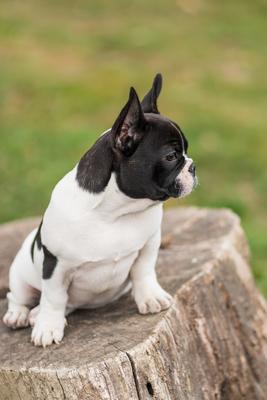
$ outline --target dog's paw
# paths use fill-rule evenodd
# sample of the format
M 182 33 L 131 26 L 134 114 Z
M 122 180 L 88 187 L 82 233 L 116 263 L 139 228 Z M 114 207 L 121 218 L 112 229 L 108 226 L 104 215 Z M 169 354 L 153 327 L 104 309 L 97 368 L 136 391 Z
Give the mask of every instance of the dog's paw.
M 168 309 L 172 303 L 173 300 L 171 295 L 169 294 L 158 284 L 154 284 L 150 288 L 148 284 L 140 287 L 133 292 L 134 298 L 138 308 L 140 314 L 156 313 Z
M 12 306 L 6 313 L 3 318 L 3 321 L 5 325 L 13 329 L 22 328 L 27 327 L 29 324 L 28 317 L 29 313 L 29 309 L 26 306 L 22 305 L 12 305 Z
M 62 341 L 64 333 L 64 328 L 66 323 L 66 319 L 64 317 L 60 317 L 52 315 L 47 315 L 45 316 L 40 313 L 35 317 L 34 325 L 31 336 L 31 340 L 35 346 L 41 346 L 45 347 L 51 345 L 54 341 L 54 343 L 58 344 Z

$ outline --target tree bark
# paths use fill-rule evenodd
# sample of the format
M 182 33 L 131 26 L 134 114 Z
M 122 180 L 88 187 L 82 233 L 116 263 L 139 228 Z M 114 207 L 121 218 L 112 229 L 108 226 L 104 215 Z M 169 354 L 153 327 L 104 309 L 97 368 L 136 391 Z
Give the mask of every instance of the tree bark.
M 100 400 L 174 399 L 185 400 L 217 399 L 224 400 L 267 400 L 267 307 L 265 301 L 256 289 L 250 272 L 248 247 L 237 216 L 227 210 L 213 210 L 185 208 L 165 212 L 163 228 L 163 244 L 159 256 L 157 269 L 160 282 L 164 288 L 174 295 L 174 302 L 170 309 L 157 315 L 142 316 L 138 314 L 135 304 L 129 295 L 101 309 L 76 312 L 69 316 L 63 343 L 43 349 L 34 347 L 30 342 L 30 328 L 12 331 L 0 323 L 0 400 L 57 399 L 81 400 L 85 399 Z M 37 225 L 39 219 L 30 219 L 3 225 L 0 229 L 0 292 L 3 296 L 7 289 L 7 274 L 10 263 L 27 232 Z M 3 298 L 0 302 L 0 315 L 4 314 L 7 304 Z

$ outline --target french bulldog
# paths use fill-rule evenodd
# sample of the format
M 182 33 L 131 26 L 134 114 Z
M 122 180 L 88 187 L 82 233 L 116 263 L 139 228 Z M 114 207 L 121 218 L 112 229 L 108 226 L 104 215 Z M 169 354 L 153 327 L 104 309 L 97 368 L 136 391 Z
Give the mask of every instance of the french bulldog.
M 76 166 L 59 181 L 53 190 L 50 201 L 39 227 L 31 232 L 24 241 L 11 266 L 9 279 L 8 308 L 3 320 L 8 327 L 17 328 L 32 326 L 31 341 L 37 346 L 46 346 L 62 341 L 66 321 L 65 316 L 77 308 L 96 308 L 115 301 L 131 289 L 132 295 L 141 314 L 157 313 L 171 306 L 172 298 L 158 283 L 155 268 L 161 237 L 161 227 L 163 208 L 163 202 L 171 197 L 177 198 L 187 196 L 197 184 L 194 161 L 187 155 L 188 143 L 182 131 L 176 123 L 158 112 L 157 101 L 162 85 L 162 76 L 157 74 L 150 90 L 141 102 L 134 88 L 130 89 L 129 98 L 112 127 L 101 135 L 95 143 L 83 156 Z

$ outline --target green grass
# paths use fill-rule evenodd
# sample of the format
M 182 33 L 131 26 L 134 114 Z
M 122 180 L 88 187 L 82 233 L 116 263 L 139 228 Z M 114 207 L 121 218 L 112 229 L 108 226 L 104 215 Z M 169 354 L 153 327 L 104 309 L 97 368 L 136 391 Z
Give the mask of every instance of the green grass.
M 110 126 L 127 98 L 129 86 L 133 84 L 142 95 L 147 90 L 155 73 L 160 71 L 166 79 L 160 101 L 160 110 L 178 122 L 190 140 L 190 152 L 196 161 L 201 185 L 193 195 L 179 203 L 213 207 L 230 207 L 240 215 L 251 246 L 253 268 L 259 287 L 267 296 L 267 210 L 267 171 L 266 164 L 267 142 L 267 74 L 267 31 L 266 27 L 267 7 L 263 0 L 237 0 L 233 2 L 194 0 L 158 1 L 154 0 L 110 1 L 51 1 L 30 0 L 26 1 L 1 1 L 0 21 L 0 222 L 42 213 L 47 205 L 52 188 L 59 178 L 68 171 L 102 131 Z

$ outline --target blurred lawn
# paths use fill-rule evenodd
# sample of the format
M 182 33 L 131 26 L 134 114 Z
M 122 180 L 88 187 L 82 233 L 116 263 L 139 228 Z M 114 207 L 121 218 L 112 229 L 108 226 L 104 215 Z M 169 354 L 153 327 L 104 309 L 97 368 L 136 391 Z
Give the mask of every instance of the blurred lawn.
M 127 98 L 129 85 L 134 85 L 142 96 L 147 90 L 155 73 L 161 71 L 166 80 L 160 102 L 160 111 L 178 122 L 190 140 L 191 152 L 197 164 L 201 185 L 193 195 L 179 203 L 215 207 L 229 207 L 239 214 L 248 236 L 253 256 L 253 269 L 260 288 L 267 294 L 267 210 L 267 170 L 266 165 L 267 143 L 267 71 L 267 4 L 262 0 L 209 1 L 197 0 L 158 1 L 154 0 L 116 1 L 47 1 L 30 0 L 26 1 L 1 1 L 0 18 L 0 222 L 42 213 L 46 207 L 53 186 L 75 163 L 101 132 L 110 126 Z

